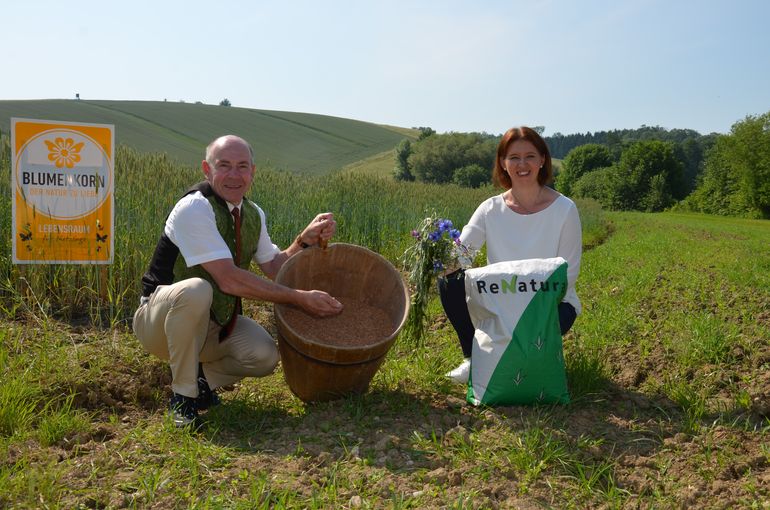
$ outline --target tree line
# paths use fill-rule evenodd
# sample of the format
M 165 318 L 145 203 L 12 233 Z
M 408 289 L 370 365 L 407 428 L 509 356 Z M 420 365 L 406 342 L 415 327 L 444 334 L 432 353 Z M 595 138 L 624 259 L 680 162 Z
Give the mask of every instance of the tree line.
M 544 137 L 554 158 L 563 159 L 573 149 L 579 146 L 589 144 L 596 144 L 605 145 L 616 151 L 625 144 L 636 141 L 653 140 L 668 141 L 680 144 L 690 141 L 696 141 L 703 138 L 708 139 L 716 138 L 717 134 L 702 135 L 697 131 L 690 129 L 674 129 L 668 130 L 659 126 L 649 126 L 643 125 L 639 128 L 604 131 L 590 132 L 565 135 L 559 132 L 549 137 Z
M 580 198 L 593 198 L 610 210 L 635 210 L 653 212 L 672 208 L 716 214 L 761 218 L 770 218 L 770 112 L 757 116 L 749 116 L 733 125 L 730 133 L 702 135 L 693 130 L 643 126 L 635 130 L 618 130 L 564 136 L 560 134 L 545 138 L 553 157 L 559 157 L 557 151 L 571 145 L 556 173 L 554 187 L 563 194 Z M 432 129 L 423 127 L 417 140 L 403 140 L 396 149 L 396 164 L 394 175 L 397 180 L 458 184 L 463 186 L 478 187 L 489 183 L 499 136 L 482 133 L 457 133 L 437 134 Z M 542 133 L 544 127 L 538 126 L 537 130 Z

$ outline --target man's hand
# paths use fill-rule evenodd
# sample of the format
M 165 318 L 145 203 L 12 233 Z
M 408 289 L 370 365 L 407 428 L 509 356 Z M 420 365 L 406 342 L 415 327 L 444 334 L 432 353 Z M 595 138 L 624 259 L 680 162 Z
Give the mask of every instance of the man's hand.
M 326 241 L 332 238 L 336 231 L 336 222 L 333 218 L 333 213 L 321 213 L 316 216 L 298 237 L 299 241 L 308 245 L 319 245 L 321 240 Z
M 310 313 L 319 317 L 326 317 L 336 315 L 342 312 L 343 306 L 341 303 L 324 291 L 314 290 L 306 291 L 298 290 L 299 296 L 298 304 L 305 310 Z

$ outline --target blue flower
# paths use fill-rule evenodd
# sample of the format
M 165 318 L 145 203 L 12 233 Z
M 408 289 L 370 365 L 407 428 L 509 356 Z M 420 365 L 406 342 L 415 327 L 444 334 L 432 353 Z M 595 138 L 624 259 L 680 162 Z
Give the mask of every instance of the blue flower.
M 451 229 L 450 231 L 449 229 L 449 234 L 450 238 L 454 240 L 458 240 L 460 236 L 460 231 L 456 229 Z
M 437 242 L 441 237 L 442 234 L 441 231 L 436 230 L 438 231 L 431 232 L 428 236 L 429 240 L 433 242 Z
M 442 233 L 450 230 L 453 226 L 453 224 L 451 220 L 447 219 L 439 219 L 436 223 L 438 230 Z
M 435 272 L 437 272 L 441 271 L 444 267 L 443 263 L 441 261 L 437 260 L 436 259 L 433 263 L 433 268 Z

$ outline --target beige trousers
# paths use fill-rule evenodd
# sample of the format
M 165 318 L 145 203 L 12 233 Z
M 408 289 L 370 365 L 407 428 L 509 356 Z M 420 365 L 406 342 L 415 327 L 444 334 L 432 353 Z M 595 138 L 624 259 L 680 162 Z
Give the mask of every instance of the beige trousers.
M 198 363 L 202 363 L 204 373 L 212 389 L 236 382 L 247 376 L 257 377 L 266 376 L 273 372 L 280 358 L 275 341 L 264 328 L 248 317 L 239 316 L 233 331 L 223 342 L 218 341 L 221 327 L 209 319 L 213 293 L 211 284 L 201 278 L 192 278 L 166 286 L 160 285 L 148 300 L 135 311 L 132 328 L 140 342 L 149 353 L 169 361 L 172 374 L 172 388 L 175 393 L 195 398 L 198 393 L 197 379 Z

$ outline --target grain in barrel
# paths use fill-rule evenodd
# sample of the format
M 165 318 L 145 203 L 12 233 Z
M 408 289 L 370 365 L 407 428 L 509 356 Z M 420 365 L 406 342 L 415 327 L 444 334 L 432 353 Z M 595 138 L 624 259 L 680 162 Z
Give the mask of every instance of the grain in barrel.
M 396 327 L 386 311 L 350 297 L 335 297 L 343 306 L 343 311 L 338 315 L 322 318 L 311 315 L 298 308 L 288 307 L 284 312 L 285 321 L 296 333 L 309 340 L 333 346 L 359 346 L 372 345 L 382 341 L 391 335 Z

